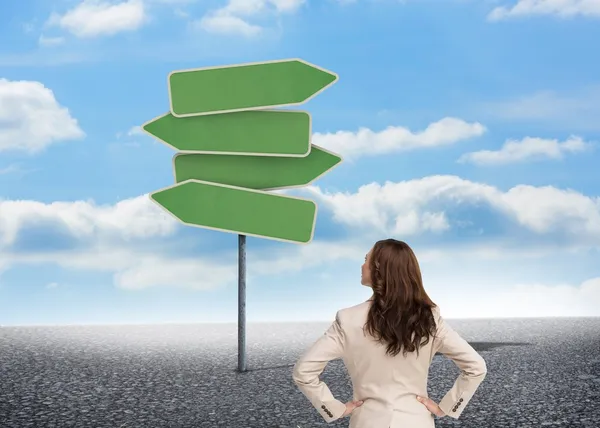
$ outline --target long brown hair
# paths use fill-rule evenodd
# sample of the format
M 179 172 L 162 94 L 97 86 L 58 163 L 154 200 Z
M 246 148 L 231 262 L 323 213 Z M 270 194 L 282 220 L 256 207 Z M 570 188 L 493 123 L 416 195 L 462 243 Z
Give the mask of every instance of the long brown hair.
M 376 242 L 370 255 L 371 286 L 373 290 L 373 301 L 369 310 L 365 326 L 365 330 L 380 342 L 387 345 L 387 354 L 395 357 L 402 349 L 404 356 L 409 352 L 416 351 L 418 356 L 419 348 L 429 342 L 430 336 L 434 335 L 436 326 L 431 308 L 436 306 L 424 290 L 420 268 L 416 256 L 410 247 L 404 242 L 392 239 L 387 239 Z

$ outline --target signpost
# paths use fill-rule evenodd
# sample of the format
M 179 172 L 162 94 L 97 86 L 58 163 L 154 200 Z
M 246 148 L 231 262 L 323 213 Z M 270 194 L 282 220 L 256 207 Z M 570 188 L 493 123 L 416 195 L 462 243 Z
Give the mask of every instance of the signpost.
M 169 113 L 162 115 L 142 125 L 144 131 L 181 153 L 204 153 L 241 155 L 304 157 L 310 153 L 311 127 L 311 118 L 309 112 L 285 110 L 270 110 L 266 111 L 246 111 L 227 114 L 219 114 L 178 118 Z
M 338 80 L 337 75 L 300 59 L 291 59 L 265 62 L 174 71 L 168 76 L 171 113 L 177 117 L 181 117 L 251 110 L 261 110 L 273 107 L 290 106 L 304 103 Z
M 313 201 L 295 197 L 279 195 L 263 191 L 198 180 L 188 180 L 150 194 L 152 199 L 186 225 L 258 237 L 268 237 L 276 240 L 300 243 L 307 243 L 312 240 L 317 208 Z
M 313 144 L 309 154 L 304 157 L 273 157 L 194 154 L 176 154 L 173 158 L 173 167 L 175 174 L 175 181 L 180 182 L 191 179 L 203 180 L 255 189 L 270 190 L 306 186 L 328 172 L 342 161 L 341 157 Z
M 311 183 L 341 163 L 342 157 L 311 143 L 311 118 L 308 112 L 289 110 L 272 110 L 273 107 L 297 105 L 307 101 L 337 81 L 338 75 L 299 59 L 284 60 L 176 71 L 168 75 L 170 111 L 147 122 L 141 127 L 145 132 L 179 152 L 173 158 L 174 184 L 149 194 L 152 200 L 184 224 L 192 226 L 238 234 L 238 371 L 246 371 L 245 342 L 246 308 L 246 236 L 253 236 L 286 242 L 305 244 L 313 239 L 318 207 L 313 201 L 269 192 L 270 190 L 300 187 Z

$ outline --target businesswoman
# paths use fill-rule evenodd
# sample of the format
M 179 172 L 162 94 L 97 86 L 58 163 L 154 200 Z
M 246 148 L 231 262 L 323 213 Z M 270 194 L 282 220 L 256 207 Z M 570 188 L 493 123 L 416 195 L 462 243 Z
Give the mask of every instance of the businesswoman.
M 300 358 L 294 367 L 293 381 L 328 423 L 350 415 L 349 428 L 433 428 L 435 416 L 446 416 L 458 419 L 487 373 L 485 360 L 441 317 L 440 311 L 424 290 L 418 261 L 410 247 L 404 242 L 388 239 L 376 243 L 366 256 L 362 269 L 362 284 L 372 288 L 372 297 L 361 304 L 338 311 L 332 325 Z M 438 404 L 427 397 L 427 383 L 429 367 L 436 351 L 448 357 L 460 368 L 461 372 L 454 384 Z M 319 377 L 328 362 L 342 357 L 353 384 L 353 400 L 347 403 L 337 400 Z

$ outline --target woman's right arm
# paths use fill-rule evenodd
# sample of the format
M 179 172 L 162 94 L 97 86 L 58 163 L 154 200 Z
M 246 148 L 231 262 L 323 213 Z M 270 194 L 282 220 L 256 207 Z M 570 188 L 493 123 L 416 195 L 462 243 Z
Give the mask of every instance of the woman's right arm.
M 485 377 L 487 372 L 485 360 L 477 353 L 474 348 L 455 331 L 446 322 L 439 312 L 439 308 L 436 308 L 437 316 L 437 331 L 435 337 L 434 343 L 437 342 L 433 352 L 439 352 L 452 360 L 461 371 L 460 375 L 452 387 L 439 403 L 440 409 L 448 416 L 458 419 L 464 409 Z

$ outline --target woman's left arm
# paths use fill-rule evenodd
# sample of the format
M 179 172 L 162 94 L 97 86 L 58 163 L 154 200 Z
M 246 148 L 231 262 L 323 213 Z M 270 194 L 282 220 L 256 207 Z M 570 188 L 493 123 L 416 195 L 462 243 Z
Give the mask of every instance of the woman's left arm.
M 329 361 L 342 357 L 345 344 L 345 336 L 339 318 L 339 312 L 337 312 L 335 320 L 329 328 L 300 358 L 294 367 L 293 374 L 293 380 L 300 390 L 309 400 L 312 404 L 319 412 L 326 422 L 332 422 L 342 417 L 346 411 L 346 404 L 334 398 L 326 384 L 319 379 L 320 375 Z

